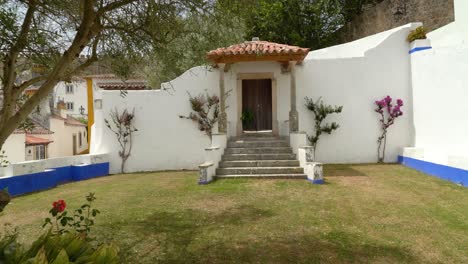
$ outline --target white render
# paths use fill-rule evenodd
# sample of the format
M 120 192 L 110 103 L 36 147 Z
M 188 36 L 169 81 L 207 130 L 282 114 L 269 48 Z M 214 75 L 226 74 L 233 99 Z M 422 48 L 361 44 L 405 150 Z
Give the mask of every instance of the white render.
M 50 119 L 50 130 L 55 133 L 50 136 L 53 141 L 49 146 L 48 150 L 48 154 L 50 158 L 54 158 L 70 156 L 74 155 L 73 150 L 74 139 L 76 146 L 76 151 L 75 155 L 80 153 L 88 149 L 87 132 L 86 126 L 68 125 L 63 119 L 56 117 L 52 116 Z M 79 144 L 79 139 L 80 135 L 82 144 Z
M 5 159 L 11 163 L 14 163 L 18 162 L 25 161 L 25 152 L 26 154 L 25 143 L 26 139 L 25 138 L 25 133 L 13 133 L 15 134 L 10 135 L 5 142 L 2 149 L 7 153 L 4 154 L 8 157 Z
M 329 121 L 336 121 L 342 126 L 331 135 L 324 135 L 319 143 L 317 151 L 317 161 L 327 163 L 361 163 L 377 161 L 377 139 L 380 129 L 377 115 L 374 111 L 374 101 L 387 95 L 405 100 L 404 114 L 391 129 L 388 139 L 386 162 L 396 162 L 400 148 L 413 145 L 414 137 L 409 48 L 406 38 L 410 31 L 421 24 L 411 24 L 347 44 L 312 52 L 301 65 L 296 66 L 297 102 L 297 110 L 299 114 L 299 131 L 312 133 L 313 129 L 313 116 L 304 106 L 304 97 L 321 98 L 328 104 L 343 105 L 343 113 L 335 116 L 330 116 Z M 95 123 L 92 129 L 91 153 L 110 153 L 111 173 L 118 173 L 120 164 L 119 147 L 114 135 L 104 124 L 104 119 L 109 117 L 110 111 L 116 108 L 120 110 L 135 108 L 136 117 L 135 124 L 139 131 L 134 134 L 134 146 L 132 155 L 127 162 L 127 172 L 142 171 L 188 169 L 197 169 L 199 165 L 205 162 L 204 148 L 211 146 L 208 137 L 198 130 L 196 124 L 192 121 L 178 118 L 179 115 L 188 115 L 190 111 L 188 92 L 194 96 L 204 92 L 219 95 L 219 70 L 196 67 L 169 83 L 162 85 L 168 90 L 129 91 L 127 96 L 121 97 L 119 91 L 95 91 L 94 100 L 102 100 L 102 109 L 95 109 Z M 227 99 L 228 138 L 236 135 L 239 118 L 237 108 L 237 79 L 240 74 L 272 74 L 277 89 L 277 119 L 280 136 L 289 136 L 290 84 L 290 74 L 281 72 L 281 66 L 275 62 L 251 62 L 234 64 L 225 74 L 225 89 L 231 93 Z M 296 153 L 300 142 L 305 142 L 304 135 L 293 140 Z
M 65 110 L 66 114 L 77 118 L 79 117 L 83 118 L 87 118 L 88 110 L 88 105 L 87 98 L 88 100 L 87 91 L 87 85 L 85 80 L 80 78 L 75 78 L 70 82 L 60 82 L 55 86 L 54 91 L 53 97 L 54 103 L 54 107 L 56 107 L 58 102 L 62 101 L 66 103 L 73 103 L 74 107 L 73 110 Z M 66 85 L 72 85 L 73 89 L 73 93 L 68 93 L 66 90 Z M 80 109 L 82 106 L 84 110 L 83 114 L 81 114 Z
M 411 157 L 439 164 L 456 167 L 468 170 L 468 136 L 468 123 L 466 115 L 468 109 L 468 1 L 463 0 L 455 0 L 456 21 L 427 35 L 433 44 L 433 49 L 418 52 L 411 55 L 412 75 L 412 83 L 414 98 L 415 147 L 420 150 L 415 154 L 407 149 L 404 153 Z

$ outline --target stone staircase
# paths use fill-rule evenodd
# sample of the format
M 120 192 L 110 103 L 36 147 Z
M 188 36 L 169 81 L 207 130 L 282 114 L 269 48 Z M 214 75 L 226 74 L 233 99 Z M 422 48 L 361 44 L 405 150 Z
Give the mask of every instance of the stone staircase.
M 216 179 L 233 178 L 291 178 L 306 179 L 303 168 L 299 167 L 299 162 L 289 145 L 285 140 L 275 137 L 270 133 L 248 133 L 239 138 L 230 139 L 218 168 L 216 171 Z

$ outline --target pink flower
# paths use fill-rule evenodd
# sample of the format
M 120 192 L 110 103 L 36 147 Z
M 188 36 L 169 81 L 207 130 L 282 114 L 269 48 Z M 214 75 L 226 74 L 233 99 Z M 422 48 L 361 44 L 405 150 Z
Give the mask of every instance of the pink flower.
M 397 100 L 397 105 L 401 107 L 402 105 L 403 107 L 403 101 L 400 99 Z

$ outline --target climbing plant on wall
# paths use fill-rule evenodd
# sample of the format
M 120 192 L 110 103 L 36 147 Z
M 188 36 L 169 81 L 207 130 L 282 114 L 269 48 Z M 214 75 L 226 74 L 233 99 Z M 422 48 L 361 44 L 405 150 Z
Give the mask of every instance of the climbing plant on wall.
M 131 154 L 133 144 L 132 137 L 134 132 L 139 131 L 134 127 L 135 110 L 134 108 L 131 112 L 126 109 L 121 112 L 120 113 L 118 109 L 114 109 L 110 114 L 110 122 L 108 119 L 104 119 L 106 126 L 114 133 L 119 144 L 120 145 L 119 156 L 122 160 L 121 165 L 121 173 L 124 173 L 126 161 L 127 161 Z
M 308 140 L 311 145 L 313 149 L 313 159 L 315 160 L 316 155 L 316 151 L 319 139 L 323 133 L 330 134 L 335 130 L 339 128 L 339 126 L 336 122 L 328 123 L 323 123 L 327 116 L 331 114 L 337 114 L 342 112 L 343 106 L 333 106 L 324 104 L 322 99 L 320 98 L 315 101 L 312 99 L 305 97 L 306 102 L 305 106 L 314 114 L 315 122 L 315 130 L 313 136 L 307 136 Z
M 375 101 L 376 108 L 375 112 L 379 113 L 380 117 L 379 121 L 381 128 L 381 133 L 378 139 L 378 147 L 377 151 L 378 157 L 378 162 L 383 163 L 385 159 L 385 155 L 387 138 L 388 129 L 394 124 L 397 118 L 403 115 L 401 108 L 403 105 L 403 101 L 400 99 L 396 100 L 396 105 L 393 104 L 393 100 L 390 96 L 386 96 L 386 97 L 380 100 Z
M 219 97 L 215 95 L 209 95 L 207 92 L 205 95 L 201 94 L 197 96 L 192 96 L 189 92 L 189 100 L 192 111 L 188 116 L 179 115 L 179 117 L 191 120 L 198 124 L 198 129 L 206 134 L 209 138 L 212 144 L 212 137 L 214 125 L 219 121 L 220 101 Z

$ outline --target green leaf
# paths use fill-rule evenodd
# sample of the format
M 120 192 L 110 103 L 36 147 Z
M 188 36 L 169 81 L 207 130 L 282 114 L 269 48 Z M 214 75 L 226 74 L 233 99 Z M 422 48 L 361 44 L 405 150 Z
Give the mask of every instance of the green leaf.
M 70 263 L 69 258 L 66 251 L 63 248 L 59 253 L 58 255 L 53 262 L 50 263 L 52 264 L 68 264 Z

